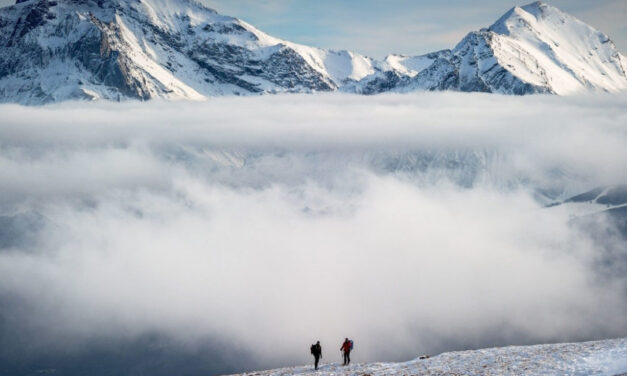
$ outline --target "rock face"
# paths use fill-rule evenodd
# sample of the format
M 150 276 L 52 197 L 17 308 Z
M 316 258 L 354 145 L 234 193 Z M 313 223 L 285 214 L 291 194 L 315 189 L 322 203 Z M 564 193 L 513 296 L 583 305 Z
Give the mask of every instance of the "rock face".
M 553 7 L 540 3 L 513 8 L 489 28 L 468 34 L 455 48 L 414 57 L 391 55 L 380 62 L 352 52 L 327 50 L 305 46 L 274 38 L 235 18 L 224 16 L 192 0 L 18 0 L 15 5 L 0 10 L 0 102 L 39 104 L 75 99 L 199 99 L 219 95 L 243 95 L 286 92 L 340 91 L 369 94 L 392 91 L 441 90 L 492 92 L 508 94 L 550 93 L 567 94 L 586 90 L 617 91 L 626 89 L 625 59 L 606 35 Z

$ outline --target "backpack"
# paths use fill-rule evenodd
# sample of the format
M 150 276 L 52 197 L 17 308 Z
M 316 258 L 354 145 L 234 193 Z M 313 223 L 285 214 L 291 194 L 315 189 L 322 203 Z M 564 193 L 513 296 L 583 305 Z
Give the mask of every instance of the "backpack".
M 349 340 L 350 344 L 350 349 L 352 352 L 354 344 L 352 340 Z
M 314 351 L 315 345 L 312 344 L 310 348 L 311 355 L 312 354 L 314 354 Z

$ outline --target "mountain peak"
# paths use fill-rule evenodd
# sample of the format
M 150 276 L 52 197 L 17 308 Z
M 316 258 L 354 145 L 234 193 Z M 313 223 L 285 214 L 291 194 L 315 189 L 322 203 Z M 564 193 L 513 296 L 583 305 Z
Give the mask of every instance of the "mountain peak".
M 536 1 L 520 7 L 521 8 L 525 10 L 527 12 L 533 14 L 537 16 L 541 14 L 544 11 L 551 8 L 557 10 L 559 10 L 557 8 L 553 7 L 546 3 L 541 1 Z
M 535 2 L 521 7 L 514 7 L 488 28 L 488 32 L 496 33 L 494 47 L 503 61 L 508 60 L 508 69 L 526 81 L 537 85 L 550 86 L 553 93 L 566 94 L 593 88 L 602 87 L 608 91 L 624 90 L 627 86 L 623 59 L 608 36 L 585 23 L 555 7 L 542 2 Z M 514 52 L 518 57 L 512 56 Z
M 488 29 L 499 34 L 505 35 L 509 35 L 514 27 L 521 26 L 531 28 L 534 23 L 540 21 L 549 14 L 553 14 L 555 18 L 563 19 L 567 17 L 567 15 L 557 8 L 540 1 L 536 1 L 526 5 L 513 7 L 502 16 L 493 24 Z

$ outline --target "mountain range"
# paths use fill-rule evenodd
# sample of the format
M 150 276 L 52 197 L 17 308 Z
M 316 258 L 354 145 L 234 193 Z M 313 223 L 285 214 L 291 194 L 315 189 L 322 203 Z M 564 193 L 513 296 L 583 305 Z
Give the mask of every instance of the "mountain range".
M 0 9 L 0 101 L 34 105 L 68 100 L 185 99 L 200 100 L 211 96 L 340 91 L 361 94 L 396 92 L 447 90 L 521 95 L 539 93 L 564 95 L 587 91 L 616 92 L 627 89 L 627 61 L 607 35 L 550 5 L 538 2 L 511 9 L 489 27 L 468 33 L 454 48 L 417 56 L 391 55 L 379 60 L 346 50 L 337 51 L 306 46 L 275 38 L 236 18 L 225 16 L 193 0 L 17 0 L 15 5 Z

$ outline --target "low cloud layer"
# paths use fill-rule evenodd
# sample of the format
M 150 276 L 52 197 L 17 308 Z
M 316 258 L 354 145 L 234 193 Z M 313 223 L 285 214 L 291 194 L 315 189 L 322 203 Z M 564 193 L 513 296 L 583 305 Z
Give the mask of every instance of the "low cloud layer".
M 26 359 L 38 367 L 53 368 L 88 349 L 134 343 L 154 349 L 160 342 L 183 368 L 180 374 L 215 373 L 307 362 L 308 344 L 321 339 L 327 361 L 338 359 L 341 338 L 354 337 L 356 361 L 409 359 L 423 353 L 475 347 L 626 336 L 627 282 L 622 274 L 606 272 L 625 265 L 605 265 L 604 253 L 611 253 L 615 264 L 624 262 L 624 240 L 619 234 L 607 239 L 586 229 L 614 227 L 604 216 L 591 216 L 594 226 L 576 226 L 568 206 L 545 208 L 545 204 L 597 186 L 627 183 L 627 116 L 625 96 L 523 97 L 439 93 L 367 97 L 332 95 L 223 98 L 200 103 L 69 104 L 38 108 L 2 105 L 0 127 L 0 300 L 0 339 L 4 344 L 0 359 L 7 365 Z M 202 358 L 210 359 L 194 371 L 192 364 Z

